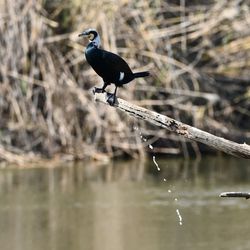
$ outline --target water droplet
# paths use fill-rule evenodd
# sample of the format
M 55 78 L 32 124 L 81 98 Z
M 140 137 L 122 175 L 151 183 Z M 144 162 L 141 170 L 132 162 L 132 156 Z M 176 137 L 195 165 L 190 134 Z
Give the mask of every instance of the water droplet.
M 176 212 L 179 219 L 179 225 L 183 225 L 182 221 L 183 221 L 182 217 L 179 211 L 179 209 L 176 209 Z
M 169 189 L 168 192 L 169 193 L 173 192 Z
M 173 200 L 177 202 L 179 200 L 176 198 Z
M 162 179 L 164 180 L 164 182 L 168 181 L 165 179 L 167 178 Z
M 153 150 L 153 146 L 150 144 L 147 146 L 152 150 Z
M 158 171 L 160 171 L 160 168 L 158 164 L 155 159 L 155 156 L 153 156 L 153 161 L 156 166 Z

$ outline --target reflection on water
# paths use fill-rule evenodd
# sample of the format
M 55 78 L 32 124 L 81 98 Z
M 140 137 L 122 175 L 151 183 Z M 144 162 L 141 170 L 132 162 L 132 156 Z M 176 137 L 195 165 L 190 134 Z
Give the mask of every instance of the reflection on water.
M 156 159 L 161 171 L 157 170 L 152 160 L 146 163 L 137 161 L 117 162 L 106 165 L 100 165 L 89 163 L 72 166 L 64 166 L 60 168 L 41 168 L 21 170 L 15 169 L 5 169 L 0 171 L 0 241 L 1 249 L 8 250 L 50 250 L 63 249 L 113 250 L 128 249 L 132 250 L 175 249 L 250 249 L 249 228 L 249 215 L 250 201 L 238 198 L 218 198 L 220 193 L 226 191 L 250 191 L 250 168 L 249 161 L 232 158 L 212 158 L 208 157 L 198 161 L 185 161 L 178 159 Z

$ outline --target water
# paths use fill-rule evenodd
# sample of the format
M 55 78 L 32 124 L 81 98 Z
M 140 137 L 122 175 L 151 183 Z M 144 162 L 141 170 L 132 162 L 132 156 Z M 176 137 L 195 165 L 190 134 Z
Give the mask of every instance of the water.
M 39 168 L 22 170 L 14 169 L 0 169 L 0 245 L 2 250 L 54 250 L 58 249 L 85 250 L 116 250 L 127 249 L 131 250 L 200 249 L 208 250 L 213 249 L 250 249 L 249 226 L 249 216 L 250 200 L 235 198 L 220 198 L 219 193 L 226 191 L 250 191 L 250 168 L 249 161 L 232 158 L 214 158 L 206 157 L 201 162 L 172 159 L 167 160 L 156 158 L 162 171 L 158 171 L 152 159 L 145 163 L 136 161 L 118 162 L 106 165 L 100 165 L 88 163 L 56 168 Z

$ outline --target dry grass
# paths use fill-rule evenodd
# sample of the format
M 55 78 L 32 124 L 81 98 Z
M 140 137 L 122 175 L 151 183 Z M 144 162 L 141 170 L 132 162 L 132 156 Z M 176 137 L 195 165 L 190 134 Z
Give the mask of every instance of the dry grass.
M 157 1 L 129 0 L 115 1 L 111 0 L 93 1 L 87 0 L 64 1 L 0 0 L 0 57 L 1 61 L 0 72 L 0 147 L 14 155 L 26 157 L 27 153 L 32 152 L 32 157 L 56 157 L 64 154 L 70 159 L 80 159 L 86 157 L 101 159 L 120 155 L 125 153 L 135 157 L 145 155 L 144 146 L 148 143 L 140 139 L 141 134 L 133 128 L 139 126 L 145 137 L 163 152 L 183 152 L 187 157 L 189 145 L 172 135 L 168 135 L 165 131 L 155 131 L 152 127 L 116 112 L 117 110 L 93 103 L 91 89 L 95 85 L 101 84 L 101 80 L 87 64 L 82 52 L 87 41 L 78 40 L 77 34 L 86 28 L 93 27 L 97 28 L 101 34 L 103 47 L 123 56 L 134 70 L 150 70 L 152 77 L 134 82 L 119 91 L 117 95 L 132 101 L 137 101 L 142 105 L 150 107 L 188 123 L 237 140 L 249 139 L 250 109 L 250 77 L 249 73 L 250 59 L 250 19 L 249 0 L 215 1 Z M 191 148 L 199 156 L 199 148 L 192 142 Z M 3 152 L 0 157 L 9 161 Z

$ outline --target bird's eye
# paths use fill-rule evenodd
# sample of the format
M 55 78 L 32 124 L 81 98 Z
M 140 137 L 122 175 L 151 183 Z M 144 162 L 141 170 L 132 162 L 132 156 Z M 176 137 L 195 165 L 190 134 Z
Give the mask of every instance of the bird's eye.
M 91 32 L 88 36 L 89 40 L 93 41 L 92 40 L 94 39 L 94 34 L 92 33 Z

